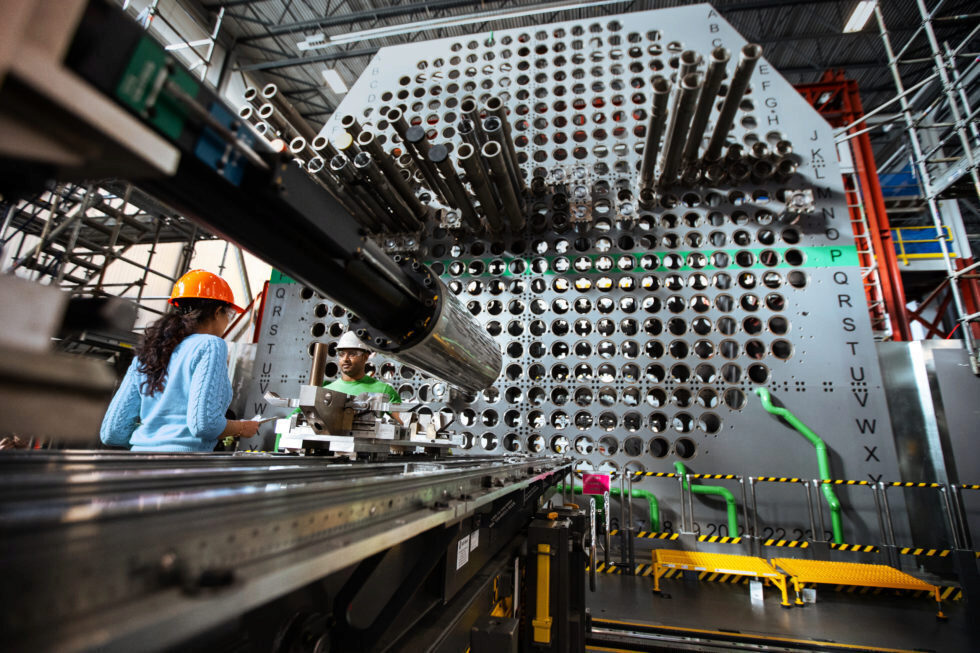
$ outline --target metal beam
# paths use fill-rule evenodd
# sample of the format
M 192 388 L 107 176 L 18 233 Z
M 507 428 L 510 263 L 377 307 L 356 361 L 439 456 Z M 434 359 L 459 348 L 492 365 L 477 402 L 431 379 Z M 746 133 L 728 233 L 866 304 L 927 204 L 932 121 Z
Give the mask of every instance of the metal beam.
M 482 0 L 433 0 L 429 2 L 409 3 L 395 6 L 383 7 L 340 15 L 326 16 L 321 18 L 290 23 L 270 28 L 265 34 L 247 36 L 240 38 L 242 42 L 277 36 L 302 32 L 309 30 L 348 25 L 359 22 L 371 21 L 424 12 L 431 12 L 471 5 L 482 5 L 487 4 Z
M 245 72 L 249 71 L 264 70 L 272 70 L 280 68 L 332 61 L 349 58 L 363 56 L 372 56 L 380 49 L 376 47 L 372 48 L 365 48 L 354 50 L 326 53 L 309 57 L 299 57 L 274 61 L 270 61 L 239 66 L 237 70 Z

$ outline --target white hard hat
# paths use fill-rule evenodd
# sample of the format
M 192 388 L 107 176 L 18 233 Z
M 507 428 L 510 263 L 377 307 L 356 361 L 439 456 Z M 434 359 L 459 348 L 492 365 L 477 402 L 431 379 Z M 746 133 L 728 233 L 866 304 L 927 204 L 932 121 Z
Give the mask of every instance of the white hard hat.
M 337 350 L 350 349 L 358 349 L 371 352 L 370 348 L 364 343 L 351 331 L 345 331 L 337 343 Z

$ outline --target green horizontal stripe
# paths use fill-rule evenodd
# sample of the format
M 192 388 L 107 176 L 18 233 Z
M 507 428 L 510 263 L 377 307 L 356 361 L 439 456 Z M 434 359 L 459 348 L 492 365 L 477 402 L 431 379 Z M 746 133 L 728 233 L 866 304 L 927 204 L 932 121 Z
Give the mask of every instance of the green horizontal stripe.
M 531 265 L 537 258 L 548 261 L 548 270 L 542 274 L 548 275 L 561 274 L 569 276 L 579 275 L 632 274 L 705 271 L 703 272 L 807 268 L 827 268 L 856 267 L 859 263 L 856 245 L 835 247 L 782 247 L 727 249 L 703 251 L 699 250 L 686 250 L 609 254 L 576 254 L 523 257 L 494 257 L 467 259 L 441 259 L 425 261 L 427 266 L 439 261 L 444 267 L 442 277 L 451 277 L 449 270 L 451 263 L 458 262 L 464 264 L 468 269 L 457 277 L 481 277 L 498 276 L 503 277 L 536 276 L 542 273 L 532 272 Z M 553 270 L 554 261 L 563 257 L 573 264 L 576 259 L 584 257 L 593 262 L 588 271 L 580 272 L 571 264 L 566 272 L 558 273 Z M 615 262 L 624 257 L 631 257 L 635 262 L 633 268 L 624 270 L 615 265 L 611 269 L 604 271 L 597 270 L 594 262 L 606 255 Z M 668 269 L 663 263 L 665 257 L 672 254 L 681 256 L 685 264 L 675 269 Z M 721 251 L 728 255 L 729 263 L 726 267 L 718 267 L 711 264 L 711 255 Z M 767 250 L 776 253 L 779 257 L 776 265 L 766 265 L 759 261 L 760 253 Z M 641 258 L 649 254 L 657 256 L 659 264 L 656 268 L 645 270 L 640 265 Z M 804 259 L 800 265 L 792 265 L 786 262 L 785 255 L 790 249 L 802 253 Z M 704 255 L 707 261 L 704 267 L 696 268 L 688 265 L 688 256 L 695 253 Z M 750 252 L 753 256 L 753 264 L 744 267 L 734 262 L 738 252 Z M 486 271 L 492 261 L 504 263 L 505 270 L 497 276 Z M 477 261 L 483 262 L 484 271 L 478 275 L 469 274 L 468 267 Z M 511 263 L 519 260 L 524 262 L 524 271 L 518 275 L 511 272 Z

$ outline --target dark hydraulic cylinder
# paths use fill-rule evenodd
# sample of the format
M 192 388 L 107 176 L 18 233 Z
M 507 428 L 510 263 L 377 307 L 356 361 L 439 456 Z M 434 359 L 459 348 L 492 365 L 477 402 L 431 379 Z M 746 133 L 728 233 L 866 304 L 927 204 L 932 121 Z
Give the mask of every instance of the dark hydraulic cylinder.
M 471 231 L 478 233 L 482 231 L 482 225 L 465 188 L 449 157 L 449 152 L 445 145 L 437 144 L 430 148 L 427 155 L 429 159 L 437 168 L 444 178 L 455 200 L 463 221 Z
M 369 129 L 362 129 L 357 138 L 358 145 L 365 151 L 371 155 L 375 162 L 382 170 L 387 181 L 394 189 L 410 210 L 413 218 L 410 222 L 410 226 L 417 226 L 420 219 L 424 217 L 426 211 L 425 207 L 414 193 L 411 187 L 399 173 L 390 155 L 386 152 L 378 141 L 373 131 Z
M 469 182 L 480 202 L 481 210 L 486 218 L 492 232 L 497 233 L 503 230 L 504 226 L 501 216 L 497 209 L 495 198 L 491 190 L 489 180 L 485 174 L 482 159 L 470 143 L 463 143 L 456 148 L 457 160 L 466 173 Z
M 527 187 L 518 159 L 510 123 L 507 118 L 507 111 L 500 97 L 495 96 L 490 98 L 485 102 L 484 107 L 488 115 L 496 116 L 503 128 L 504 151 L 509 160 L 511 169 L 514 175 L 517 186 L 518 193 L 523 193 Z

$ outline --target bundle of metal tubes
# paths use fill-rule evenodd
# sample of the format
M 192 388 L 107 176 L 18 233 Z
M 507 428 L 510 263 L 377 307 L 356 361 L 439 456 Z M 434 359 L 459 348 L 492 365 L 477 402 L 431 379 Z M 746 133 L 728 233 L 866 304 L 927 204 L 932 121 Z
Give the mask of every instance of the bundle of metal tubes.
M 750 79 L 763 48 L 756 44 L 748 44 L 741 49 L 739 60 L 729 82 L 727 92 L 715 119 L 714 127 L 703 153 L 699 155 L 711 114 L 717 100 L 730 58 L 730 52 L 721 46 L 710 51 L 704 74 L 697 71 L 703 58 L 693 50 L 685 51 L 680 55 L 676 86 L 667 77 L 659 76 L 653 80 L 653 98 L 640 171 L 639 186 L 641 204 L 651 203 L 656 194 L 679 182 L 688 186 L 702 182 L 715 185 L 726 182 L 738 184 L 751 180 L 760 183 L 773 179 L 782 182 L 788 180 L 796 171 L 797 164 L 791 156 L 793 147 L 786 140 L 775 143 L 771 151 L 766 142 L 755 142 L 747 152 L 738 144 L 725 148 L 738 109 L 748 89 Z
M 430 189 L 441 202 L 459 212 L 460 226 L 478 234 L 485 230 L 496 234 L 508 229 L 516 231 L 522 229 L 525 221 L 522 200 L 526 187 L 517 156 L 505 108 L 500 98 L 490 97 L 481 109 L 472 98 L 464 99 L 459 108 L 463 116 L 457 127 L 464 142 L 455 149 L 456 167 L 450 157 L 450 148 L 443 144 L 431 144 L 423 126 L 410 126 L 399 109 L 391 109 L 385 117 L 401 138 L 406 152 L 398 163 L 406 170 L 417 169 L 417 180 Z M 460 169 L 465 173 L 465 181 L 460 175 Z

